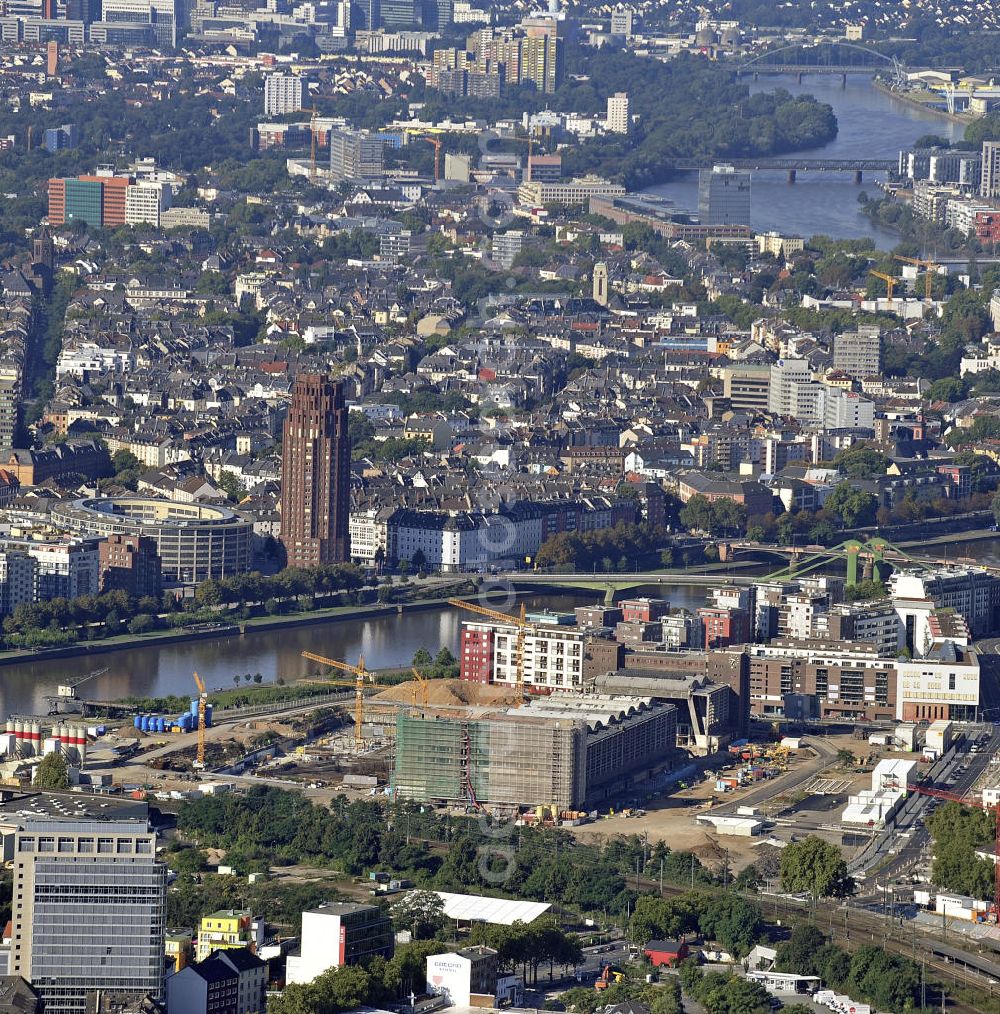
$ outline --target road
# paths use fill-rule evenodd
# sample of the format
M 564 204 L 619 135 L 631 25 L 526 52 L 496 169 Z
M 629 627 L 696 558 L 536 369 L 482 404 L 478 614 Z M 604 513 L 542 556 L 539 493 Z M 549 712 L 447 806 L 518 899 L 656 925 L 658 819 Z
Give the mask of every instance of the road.
M 765 782 L 734 800 L 715 807 L 710 812 L 714 814 L 724 814 L 740 807 L 752 806 L 792 791 L 814 778 L 836 762 L 838 751 L 822 737 L 809 736 L 806 745 L 811 748 L 818 754 L 815 758 L 795 767 L 776 778 Z

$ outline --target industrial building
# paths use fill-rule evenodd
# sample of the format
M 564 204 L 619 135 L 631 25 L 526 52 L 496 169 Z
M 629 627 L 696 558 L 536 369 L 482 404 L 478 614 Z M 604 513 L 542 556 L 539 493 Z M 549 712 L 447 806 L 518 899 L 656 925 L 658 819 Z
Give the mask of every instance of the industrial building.
M 872 788 L 849 796 L 848 803 L 841 816 L 842 823 L 874 827 L 883 827 L 890 821 L 905 800 L 919 776 L 917 761 L 901 759 L 885 759 L 880 761 L 872 771 Z
M 590 802 L 610 797 L 634 780 L 670 765 L 675 752 L 677 719 L 675 707 L 643 698 L 556 695 L 535 699 L 521 708 L 451 708 L 419 714 L 400 711 L 397 721 L 393 791 L 400 796 L 424 802 L 461 803 L 506 807 L 551 806 L 559 812 L 580 809 Z

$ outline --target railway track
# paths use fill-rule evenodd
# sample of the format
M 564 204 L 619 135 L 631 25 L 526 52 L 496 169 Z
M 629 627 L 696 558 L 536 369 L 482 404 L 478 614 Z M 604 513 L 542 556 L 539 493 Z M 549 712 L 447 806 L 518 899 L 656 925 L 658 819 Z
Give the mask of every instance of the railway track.
M 849 951 L 867 943 L 878 943 L 891 953 L 922 963 L 927 971 L 936 973 L 940 982 L 927 982 L 928 1007 L 940 1008 L 942 985 L 948 1009 L 956 1014 L 983 1014 L 984 1008 L 976 1007 L 948 994 L 948 983 L 983 992 L 989 998 L 1000 997 L 1000 984 L 991 982 L 988 976 L 973 972 L 935 953 L 932 948 L 940 942 L 936 935 L 911 928 L 911 933 L 902 933 L 885 918 L 857 908 L 842 905 L 830 913 L 829 920 L 815 919 L 816 926 L 835 943 Z M 756 897 L 765 915 L 784 921 L 790 918 L 801 920 L 810 918 L 808 906 L 770 895 Z M 664 896 L 674 896 L 690 892 L 690 886 L 663 884 Z M 644 883 L 640 880 L 641 886 L 654 891 L 659 891 L 659 884 L 652 881 Z M 698 888 L 708 890 L 722 890 L 719 888 Z

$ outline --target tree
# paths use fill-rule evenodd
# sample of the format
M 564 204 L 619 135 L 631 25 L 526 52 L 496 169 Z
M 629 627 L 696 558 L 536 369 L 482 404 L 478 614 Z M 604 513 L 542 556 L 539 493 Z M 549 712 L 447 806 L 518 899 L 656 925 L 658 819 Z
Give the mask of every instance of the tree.
M 426 556 L 422 549 L 417 549 L 413 554 L 411 558 L 411 564 L 418 572 L 423 570 L 426 564 Z
M 962 400 L 967 394 L 967 384 L 958 377 L 945 377 L 934 381 L 927 390 L 926 397 L 929 402 L 943 401 L 952 403 Z
M 140 466 L 140 462 L 136 455 L 125 449 L 120 449 L 113 454 L 111 459 L 113 468 L 116 475 L 126 471 L 137 470 Z
M 874 521 L 878 505 L 877 498 L 873 495 L 857 489 L 850 482 L 841 482 L 826 499 L 824 506 L 826 510 L 838 516 L 846 528 L 852 528 L 869 524 Z
M 836 467 L 847 476 L 854 479 L 871 480 L 885 475 L 888 464 L 888 458 L 879 451 L 862 442 L 843 449 L 837 453 L 833 462 Z
M 227 496 L 231 502 L 238 503 L 246 497 L 247 491 L 245 487 L 236 474 L 227 470 L 223 470 L 218 480 L 218 486 Z
M 790 844 L 782 852 L 780 871 L 782 889 L 789 892 L 802 892 L 810 894 L 813 898 L 842 897 L 853 893 L 854 885 L 847 872 L 847 866 L 839 848 L 815 836 L 810 836 L 800 841 Z
M 390 912 L 398 928 L 410 929 L 414 940 L 432 937 L 445 923 L 443 899 L 434 891 L 413 890 L 392 906 Z
M 436 670 L 446 676 L 452 674 L 458 663 L 456 658 L 447 646 L 442 646 L 434 659 L 434 666 Z
M 53 752 L 44 756 L 36 770 L 33 783 L 37 788 L 55 791 L 66 790 L 70 787 L 67 762 L 61 753 Z
M 411 665 L 419 669 L 431 666 L 433 662 L 432 656 L 426 647 L 420 647 L 414 654 Z

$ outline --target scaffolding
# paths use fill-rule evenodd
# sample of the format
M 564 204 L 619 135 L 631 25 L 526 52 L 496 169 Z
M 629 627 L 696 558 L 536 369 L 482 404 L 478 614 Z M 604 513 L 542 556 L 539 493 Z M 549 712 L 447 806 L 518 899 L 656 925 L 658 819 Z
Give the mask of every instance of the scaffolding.
M 511 807 L 543 805 L 571 810 L 585 795 L 586 728 L 578 723 L 499 714 L 477 717 L 458 714 L 429 716 L 400 712 L 397 721 L 393 790 L 400 796 L 424 802 L 459 803 L 472 806 Z

